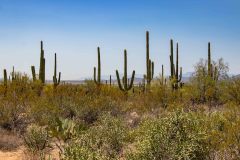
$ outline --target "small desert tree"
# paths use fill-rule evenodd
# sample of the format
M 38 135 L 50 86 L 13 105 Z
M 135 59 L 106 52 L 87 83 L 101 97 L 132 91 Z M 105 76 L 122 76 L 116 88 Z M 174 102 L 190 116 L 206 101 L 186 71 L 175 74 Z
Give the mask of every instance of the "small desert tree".
M 201 60 L 195 65 L 195 71 L 192 77 L 190 83 L 191 81 L 192 97 L 193 95 L 192 100 L 195 102 L 205 103 L 208 102 L 211 104 L 218 101 L 220 92 L 220 88 L 219 88 L 221 84 L 224 80 L 228 79 L 228 69 L 229 71 L 228 65 L 221 57 L 219 60 L 215 61 L 211 61 L 211 67 L 212 73 L 208 73 L 208 61 L 203 59 L 199 59 Z

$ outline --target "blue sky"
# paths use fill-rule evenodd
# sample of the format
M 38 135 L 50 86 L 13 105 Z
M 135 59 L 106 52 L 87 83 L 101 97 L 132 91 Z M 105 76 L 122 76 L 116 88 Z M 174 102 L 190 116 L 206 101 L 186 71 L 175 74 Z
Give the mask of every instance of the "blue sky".
M 102 75 L 115 75 L 115 69 L 123 70 L 123 50 L 128 49 L 128 57 L 129 75 L 131 70 L 135 69 L 137 74 L 143 74 L 145 71 L 145 34 L 146 30 L 150 30 L 150 56 L 155 62 L 155 76 L 160 72 L 162 63 L 166 68 L 166 72 L 169 73 L 169 40 L 172 38 L 175 42 L 179 42 L 180 58 L 180 64 L 183 68 L 183 72 L 189 72 L 193 71 L 193 66 L 197 63 L 199 59 L 207 57 L 207 44 L 209 40 L 212 44 L 212 50 L 213 58 L 216 59 L 223 57 L 225 61 L 229 63 L 230 69 L 230 73 L 236 74 L 240 72 L 240 0 L 234 0 L 156 0 L 20 0 L 0 0 L 0 69 L 6 68 L 9 72 L 14 64 L 16 70 L 30 74 L 31 73 L 30 66 L 35 65 L 38 70 L 39 64 L 40 40 L 44 40 L 44 46 L 45 50 L 47 79 L 51 79 L 53 72 L 54 53 L 58 53 L 58 70 L 62 72 L 63 79 L 79 79 L 85 77 L 93 76 L 93 66 L 97 64 L 97 46 L 101 47 L 102 69 Z

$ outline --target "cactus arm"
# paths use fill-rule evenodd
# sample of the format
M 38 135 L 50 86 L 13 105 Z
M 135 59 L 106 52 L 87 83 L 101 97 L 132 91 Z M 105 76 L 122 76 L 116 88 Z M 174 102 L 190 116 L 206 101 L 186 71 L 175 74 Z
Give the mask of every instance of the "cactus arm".
M 130 90 L 133 86 L 133 84 L 135 76 L 135 69 L 132 73 L 131 81 L 128 87 L 127 86 L 127 90 Z
M 61 78 L 61 72 L 59 72 L 58 82 L 56 83 L 60 84 Z
M 43 65 L 42 78 L 42 83 L 45 83 L 45 57 L 43 60 Z
M 124 91 L 123 87 L 122 86 L 121 81 L 119 75 L 118 70 L 116 70 L 116 74 L 118 85 L 120 89 L 120 90 Z
M 12 82 L 15 78 L 15 70 L 13 65 L 12 76 Z
M 182 78 L 182 67 L 180 67 L 180 74 L 178 78 L 178 82 L 181 82 Z
M 154 75 L 154 62 L 152 60 L 151 71 L 151 79 L 153 79 Z
M 179 70 L 178 62 L 179 64 L 179 58 L 178 60 L 179 56 L 178 53 L 179 55 L 178 50 L 178 44 L 177 42 L 176 51 L 176 75 L 175 76 L 177 81 L 178 81 L 178 77 L 179 75 L 178 70 L 179 72 L 178 68 Z
M 96 67 L 94 67 L 94 77 L 93 75 L 94 79 L 94 82 L 97 83 L 96 78 Z

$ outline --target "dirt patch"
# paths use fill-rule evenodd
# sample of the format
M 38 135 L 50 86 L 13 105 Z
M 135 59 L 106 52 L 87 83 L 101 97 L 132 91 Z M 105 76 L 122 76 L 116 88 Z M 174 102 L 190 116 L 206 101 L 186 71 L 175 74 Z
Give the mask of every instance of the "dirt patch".
M 21 138 L 13 133 L 0 128 L 0 150 L 3 151 L 13 151 L 18 149 L 18 146 L 19 148 L 22 144 L 22 142 Z
M 24 148 L 23 147 L 19 147 L 16 151 L 0 151 L 0 159 L 3 160 L 23 160 L 24 150 Z

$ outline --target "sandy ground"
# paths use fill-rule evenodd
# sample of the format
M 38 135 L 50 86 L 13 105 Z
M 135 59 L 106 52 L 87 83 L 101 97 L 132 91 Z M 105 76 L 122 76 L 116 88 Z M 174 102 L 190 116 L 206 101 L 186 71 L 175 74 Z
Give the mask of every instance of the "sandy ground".
M 24 156 L 24 151 L 23 147 L 18 148 L 16 151 L 6 152 L 0 151 L 0 160 L 22 160 Z
M 24 152 L 25 150 L 25 148 L 21 146 L 21 148 L 20 146 L 17 150 L 13 151 L 1 151 L 0 149 L 0 160 L 27 160 L 32 158 L 26 158 L 30 156 L 26 156 L 26 153 Z M 52 158 L 53 160 L 57 160 L 59 159 L 58 156 L 58 152 L 57 150 L 53 150 L 51 153 Z

